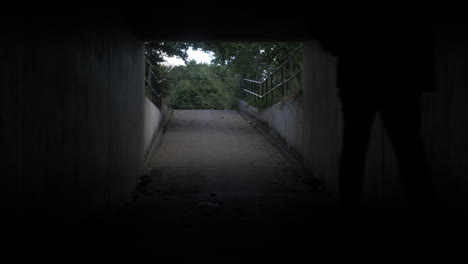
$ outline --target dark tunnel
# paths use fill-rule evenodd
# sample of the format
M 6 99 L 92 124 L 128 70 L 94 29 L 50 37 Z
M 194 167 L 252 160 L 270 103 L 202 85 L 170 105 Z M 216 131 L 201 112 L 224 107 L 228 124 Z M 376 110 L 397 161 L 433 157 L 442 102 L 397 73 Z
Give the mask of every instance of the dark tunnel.
M 430 2 L 411 5 L 382 1 L 358 1 L 344 5 L 333 1 L 315 1 L 311 3 L 230 3 L 225 6 L 214 3 L 156 2 L 145 6 L 115 4 L 103 7 L 72 6 L 67 8 L 44 5 L 4 9 L 1 20 L 0 69 L 2 132 L 3 217 L 7 248 L 4 257 L 19 263 L 37 261 L 64 263 L 86 263 L 98 261 L 184 262 L 285 261 L 293 263 L 360 261 L 371 263 L 410 263 L 436 259 L 452 263 L 468 261 L 466 239 L 468 214 L 467 119 L 468 27 L 459 9 Z M 263 42 L 277 41 L 302 43 L 301 93 L 297 101 L 289 101 L 259 112 L 242 99 L 240 110 L 231 112 L 175 111 L 150 102 L 145 93 L 145 41 Z M 152 179 L 150 195 L 141 193 L 142 174 Z M 255 94 L 262 90 L 249 90 L 242 86 L 239 91 Z

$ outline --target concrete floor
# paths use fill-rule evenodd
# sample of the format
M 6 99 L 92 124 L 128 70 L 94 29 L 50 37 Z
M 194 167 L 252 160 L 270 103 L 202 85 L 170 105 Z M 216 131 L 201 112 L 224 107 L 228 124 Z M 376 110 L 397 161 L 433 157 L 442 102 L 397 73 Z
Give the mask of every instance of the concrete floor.
M 266 138 L 261 134 L 245 119 L 236 111 L 196 110 L 180 110 L 174 112 L 160 147 L 152 156 L 149 161 L 153 182 L 149 187 L 150 191 L 168 193 L 172 192 L 181 193 L 249 193 L 253 194 L 278 193 L 310 190 L 304 184 L 285 156 Z
M 414 263 L 407 253 L 416 249 L 411 240 L 407 240 L 394 233 L 392 238 L 368 240 L 366 232 L 357 232 L 355 237 L 343 237 L 340 227 L 340 216 L 336 201 L 305 184 L 288 159 L 271 141 L 260 133 L 236 111 L 187 110 L 174 112 L 160 146 L 150 159 L 149 173 L 151 181 L 136 200 L 127 207 L 99 220 L 83 226 L 71 233 L 69 240 L 58 247 L 65 262 L 74 263 L 129 261 L 137 263 L 185 263 L 204 262 L 227 263 L 276 261 L 286 263 L 342 263 L 358 261 L 362 263 Z M 428 259 L 435 260 L 429 247 L 424 247 L 421 254 L 416 254 L 418 262 L 426 255 Z

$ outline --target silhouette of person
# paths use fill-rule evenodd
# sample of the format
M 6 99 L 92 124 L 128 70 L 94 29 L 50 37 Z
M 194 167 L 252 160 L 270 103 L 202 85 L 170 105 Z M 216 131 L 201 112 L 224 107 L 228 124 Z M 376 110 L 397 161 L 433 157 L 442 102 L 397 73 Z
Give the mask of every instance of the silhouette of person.
M 343 144 L 339 172 L 340 201 L 346 220 L 350 225 L 359 224 L 360 207 L 360 198 L 365 170 L 366 155 L 372 122 L 376 113 L 380 114 L 381 120 L 393 146 L 401 178 L 408 202 L 412 220 L 415 222 L 422 221 L 432 206 L 432 185 L 425 158 L 420 130 L 420 96 L 422 92 L 433 90 L 433 56 L 430 19 L 418 7 L 410 8 L 381 8 L 374 6 L 367 6 L 357 12 L 353 12 L 349 15 L 335 16 L 329 24 L 325 37 L 320 40 L 325 49 L 338 56 L 338 89 L 342 107 L 344 125 L 343 130 Z

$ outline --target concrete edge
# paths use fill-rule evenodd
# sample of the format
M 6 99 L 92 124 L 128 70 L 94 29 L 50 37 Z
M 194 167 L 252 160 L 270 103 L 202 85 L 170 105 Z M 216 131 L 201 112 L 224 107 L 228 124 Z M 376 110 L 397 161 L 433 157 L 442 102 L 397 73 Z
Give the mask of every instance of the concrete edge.
M 167 128 L 168 124 L 173 112 L 172 107 L 171 109 L 168 105 L 167 107 L 167 111 L 162 112 L 162 108 L 160 111 L 162 115 L 162 117 L 158 125 L 158 129 L 154 132 L 153 137 L 145 155 L 144 160 L 144 172 L 146 173 L 149 167 L 148 163 L 152 153 L 159 147 L 161 143 Z
M 296 149 L 288 144 L 287 140 L 281 136 L 275 128 L 270 126 L 267 122 L 259 118 L 256 114 L 260 115 L 264 111 L 268 109 L 260 110 L 256 107 L 251 106 L 245 101 L 244 101 L 252 110 L 257 113 L 253 113 L 249 111 L 245 111 L 239 110 L 247 116 L 253 119 L 271 136 L 280 144 L 280 146 L 298 162 L 302 165 L 303 163 L 303 155 Z M 281 101 L 270 107 L 270 108 L 274 106 L 279 105 L 280 109 L 284 107 L 283 103 L 286 101 L 282 98 Z M 297 99 L 293 99 L 294 101 Z
M 173 113 L 173 109 L 167 105 L 165 111 L 163 106 L 162 109 L 158 109 L 161 113 L 162 118 L 159 122 L 157 130 L 154 131 L 152 139 L 150 144 L 145 154 L 144 158 L 143 167 L 139 175 L 138 174 L 137 182 L 133 189 L 131 193 L 131 197 L 132 202 L 138 198 L 141 194 L 139 189 L 140 187 L 140 182 L 144 176 L 149 174 L 152 168 L 149 164 L 149 160 L 152 155 L 158 148 L 161 144 L 164 136 L 166 132 L 169 121 Z M 129 204 L 125 205 L 126 206 Z
M 291 164 L 302 179 L 304 183 L 312 187 L 318 191 L 322 193 L 326 193 L 325 190 L 319 180 L 310 173 L 306 171 L 301 161 L 297 159 L 286 144 L 284 144 L 279 136 L 274 134 L 268 126 L 253 116 L 240 110 L 236 111 L 255 129 L 260 133 L 275 147 L 280 150 L 280 152 Z

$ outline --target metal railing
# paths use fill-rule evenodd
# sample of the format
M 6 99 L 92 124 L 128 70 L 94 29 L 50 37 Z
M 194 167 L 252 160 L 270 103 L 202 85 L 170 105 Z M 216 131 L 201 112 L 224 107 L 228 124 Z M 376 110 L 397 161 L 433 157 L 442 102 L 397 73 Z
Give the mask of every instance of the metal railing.
M 145 60 L 145 93 L 147 97 L 156 107 L 161 108 L 161 103 L 162 95 L 161 86 L 160 84 L 165 80 L 157 80 L 156 76 L 153 70 L 153 65 L 147 60 Z
M 243 79 L 241 82 L 241 98 L 246 99 L 252 98 L 255 104 L 261 105 L 264 108 L 269 107 L 276 103 L 281 99 L 288 95 L 293 95 L 301 89 L 302 67 L 302 57 L 303 45 L 293 50 L 291 56 L 271 73 L 271 74 L 262 81 L 251 80 L 249 79 Z

